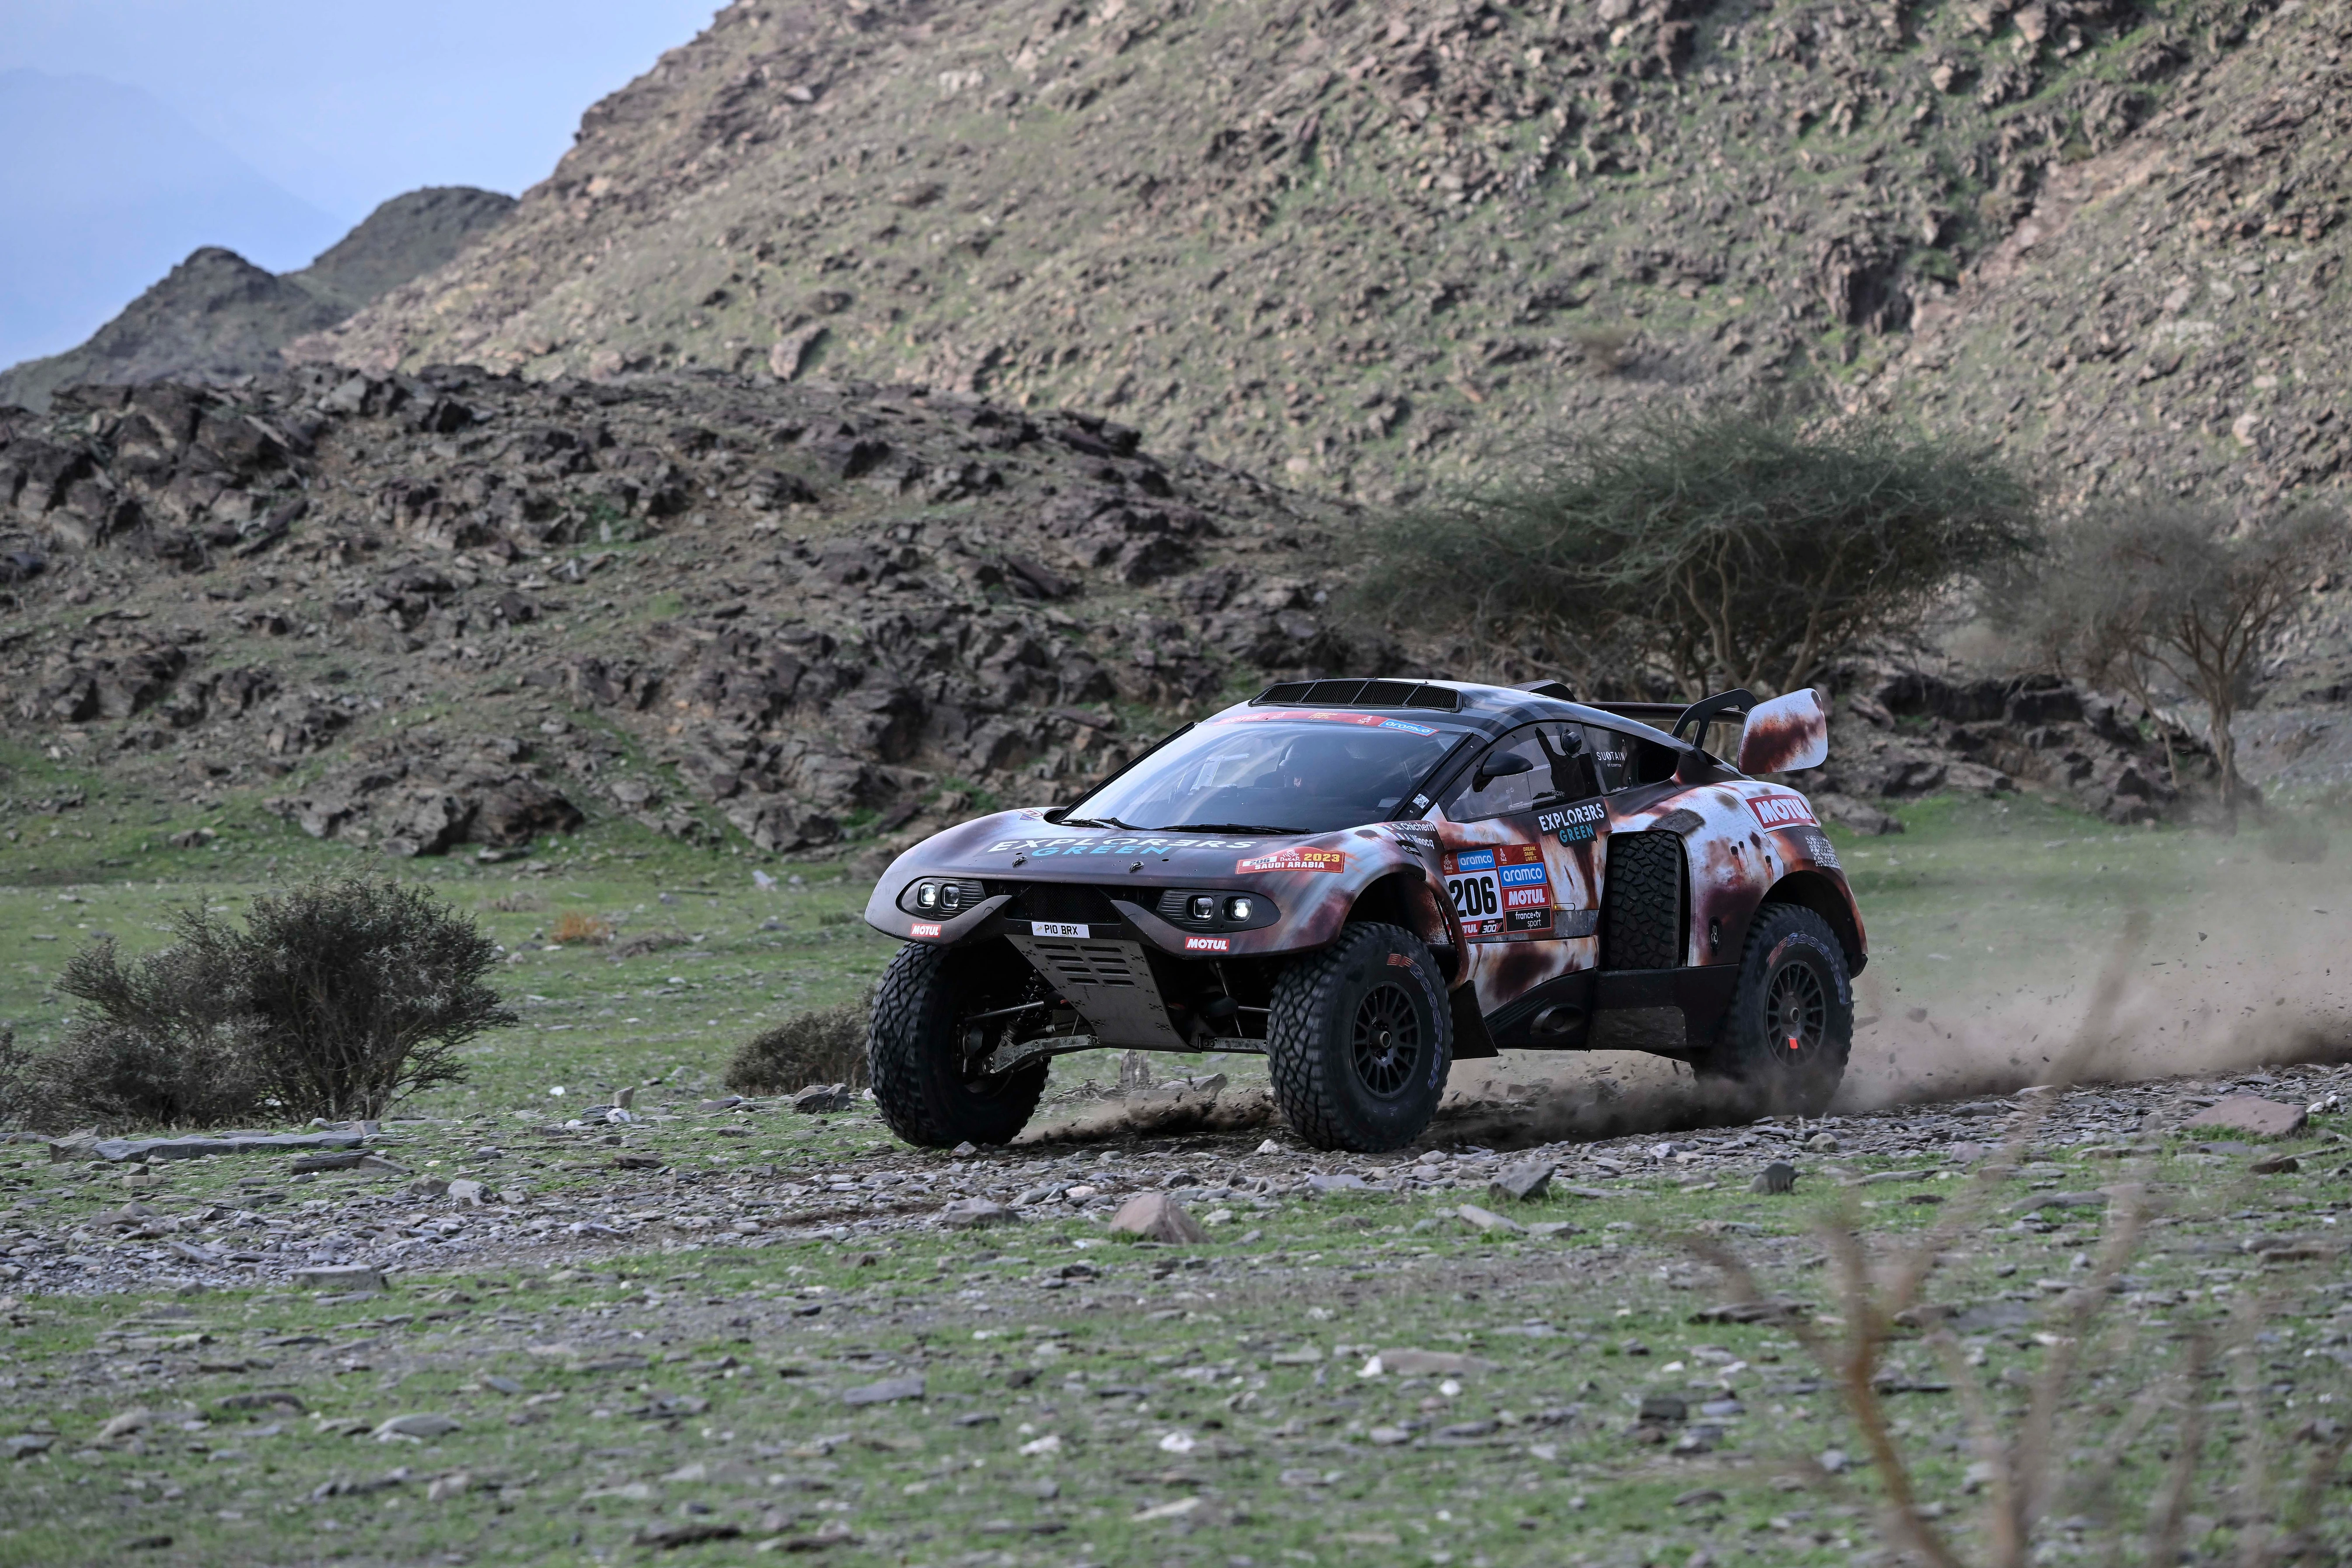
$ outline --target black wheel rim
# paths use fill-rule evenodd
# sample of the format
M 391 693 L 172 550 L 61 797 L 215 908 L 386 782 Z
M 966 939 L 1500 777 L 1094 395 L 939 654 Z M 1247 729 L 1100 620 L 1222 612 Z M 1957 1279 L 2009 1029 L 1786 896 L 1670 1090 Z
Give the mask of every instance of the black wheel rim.
M 1794 960 L 1775 970 L 1766 989 L 1767 1029 L 1771 1057 L 1785 1068 L 1800 1068 L 1811 1066 L 1822 1053 L 1829 1016 L 1828 994 L 1822 979 L 1811 963 Z
M 1412 1080 L 1423 1052 L 1423 1030 L 1419 1015 L 1406 991 L 1392 983 L 1377 985 L 1359 1002 L 1352 1027 L 1351 1048 L 1353 1066 L 1358 1080 L 1374 1095 L 1389 1098 L 1400 1093 Z

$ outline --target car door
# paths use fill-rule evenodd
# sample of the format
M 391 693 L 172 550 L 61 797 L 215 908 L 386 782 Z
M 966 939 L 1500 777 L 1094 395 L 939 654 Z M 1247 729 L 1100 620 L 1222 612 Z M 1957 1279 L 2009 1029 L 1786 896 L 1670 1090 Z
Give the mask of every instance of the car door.
M 1462 924 L 1477 1004 L 1496 1045 L 1565 1044 L 1584 1012 L 1574 977 L 1586 975 L 1596 964 L 1601 840 L 1608 828 L 1601 781 L 1581 726 L 1559 721 L 1522 726 L 1497 739 L 1455 783 L 1437 811 L 1443 888 Z M 1549 1027 L 1535 1028 L 1538 1016 L 1548 1017 Z

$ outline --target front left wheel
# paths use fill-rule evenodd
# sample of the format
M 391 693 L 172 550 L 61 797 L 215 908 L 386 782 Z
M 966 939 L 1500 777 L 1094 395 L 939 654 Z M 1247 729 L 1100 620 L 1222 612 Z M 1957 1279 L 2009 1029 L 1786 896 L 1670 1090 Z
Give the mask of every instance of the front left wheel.
M 928 1147 L 1003 1144 L 1018 1133 L 1034 1113 L 1051 1066 L 1044 1057 L 993 1075 L 980 1070 L 1003 1037 L 1005 1011 L 1030 1000 L 1037 977 L 1018 955 L 998 953 L 992 961 L 988 948 L 941 949 L 910 942 L 894 957 L 876 992 L 867 1042 L 868 1068 L 876 1098 L 887 1125 L 907 1142 Z
M 1276 982 L 1268 1019 L 1267 1053 L 1275 1098 L 1290 1126 L 1313 1147 L 1372 1152 L 1402 1148 L 1428 1127 L 1442 1098 L 1452 1059 L 1452 1021 L 1442 978 L 1426 946 L 1410 931 L 1391 924 L 1366 922 L 1348 925 L 1333 945 L 1292 963 Z

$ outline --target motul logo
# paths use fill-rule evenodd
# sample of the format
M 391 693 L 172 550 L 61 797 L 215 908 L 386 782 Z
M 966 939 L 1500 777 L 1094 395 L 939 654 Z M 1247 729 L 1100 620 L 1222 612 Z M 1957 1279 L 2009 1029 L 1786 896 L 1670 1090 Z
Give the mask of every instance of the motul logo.
M 1185 949 L 1189 952 L 1226 952 L 1230 948 L 1229 939 L 1215 937 L 1188 937 L 1185 942 Z
M 1817 826 L 1817 820 L 1804 798 L 1793 794 L 1769 794 L 1750 798 L 1747 803 L 1761 826 L 1769 829 L 1803 826 Z
M 936 938 L 940 936 L 941 929 L 940 923 L 930 922 L 914 922 L 911 927 L 911 936 L 915 938 Z

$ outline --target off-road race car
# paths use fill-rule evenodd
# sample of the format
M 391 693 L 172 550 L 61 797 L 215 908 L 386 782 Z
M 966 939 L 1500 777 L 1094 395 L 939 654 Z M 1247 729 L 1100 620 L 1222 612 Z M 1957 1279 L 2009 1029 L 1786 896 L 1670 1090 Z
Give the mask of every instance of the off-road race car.
M 1286 683 L 1173 733 L 1068 806 L 995 813 L 938 834 L 900 856 L 874 889 L 866 920 L 904 942 L 876 994 L 867 1051 L 875 1093 L 892 1129 L 915 1144 L 1003 1143 L 1035 1110 L 1053 1055 L 1097 1047 L 1264 1053 L 1279 1110 L 1309 1143 L 1370 1152 L 1408 1144 L 1433 1120 L 1453 1060 L 1529 1050 L 1635 1049 L 1674 1058 L 1738 1089 L 1759 1110 L 1820 1113 L 1843 1077 L 1853 1020 L 1851 979 L 1866 963 L 1865 931 L 1836 854 L 1803 795 L 1757 777 L 1820 766 L 1827 755 L 1826 713 L 1810 689 L 1761 703 L 1739 690 L 1688 706 L 1580 705 L 1556 681 L 1513 689 L 1449 681 L 1340 679 Z

